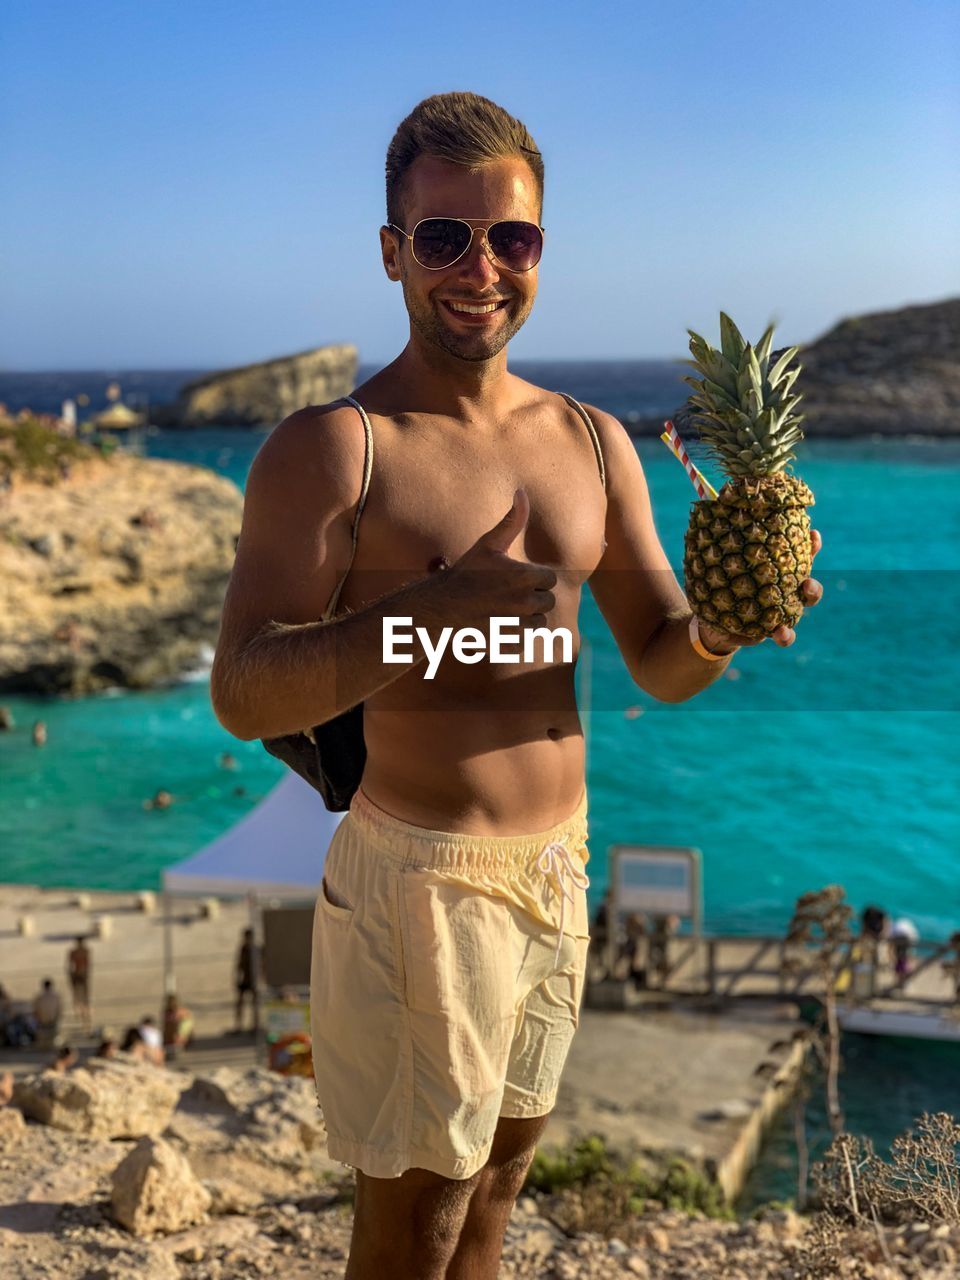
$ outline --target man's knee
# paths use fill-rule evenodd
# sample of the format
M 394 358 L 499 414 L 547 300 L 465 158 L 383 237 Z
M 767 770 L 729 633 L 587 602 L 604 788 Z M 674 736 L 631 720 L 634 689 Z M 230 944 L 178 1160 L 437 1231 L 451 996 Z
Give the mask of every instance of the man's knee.
M 488 1185 L 495 1188 L 499 1194 L 516 1196 L 522 1188 L 536 1151 L 537 1143 L 550 1117 L 544 1116 L 525 1118 L 501 1117 L 497 1127 L 493 1146 L 484 1171 Z

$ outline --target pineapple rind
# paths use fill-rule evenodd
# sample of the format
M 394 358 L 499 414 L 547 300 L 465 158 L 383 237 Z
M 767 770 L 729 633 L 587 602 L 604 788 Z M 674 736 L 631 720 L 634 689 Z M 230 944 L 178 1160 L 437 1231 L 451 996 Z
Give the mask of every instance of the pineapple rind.
M 687 594 L 700 618 L 727 632 L 760 639 L 781 625 L 794 626 L 804 611 L 798 588 L 811 570 L 810 521 L 805 508 L 814 505 L 814 495 L 801 478 L 781 472 L 762 478 L 738 477 L 726 482 L 715 499 L 694 502 L 685 541 L 684 569 Z
M 795 457 L 791 447 L 804 438 L 799 426 L 805 416 L 794 412 L 802 397 L 791 393 L 800 369 L 787 369 L 799 348 L 788 348 L 769 366 L 773 326 L 769 326 L 755 349 L 745 341 L 729 317 L 721 313 L 721 351 L 717 351 L 691 330 L 692 366 L 702 377 L 682 379 L 691 387 L 691 417 L 706 448 L 715 456 L 728 478 L 715 499 L 694 502 L 685 541 L 684 571 L 687 595 L 697 615 L 712 625 L 733 634 L 761 640 L 782 625 L 794 626 L 804 611 L 798 588 L 811 571 L 810 521 L 806 508 L 815 504 L 813 494 L 804 481 L 786 470 Z

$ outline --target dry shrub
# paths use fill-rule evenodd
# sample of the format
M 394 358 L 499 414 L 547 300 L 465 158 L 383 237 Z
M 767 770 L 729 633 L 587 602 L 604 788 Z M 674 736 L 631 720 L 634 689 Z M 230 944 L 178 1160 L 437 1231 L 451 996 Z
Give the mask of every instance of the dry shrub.
M 924 1113 L 914 1127 L 893 1140 L 889 1162 L 877 1156 L 869 1140 L 844 1134 L 836 1138 L 813 1173 L 822 1206 L 831 1215 L 849 1221 L 882 1221 L 900 1222 L 914 1220 L 960 1225 L 960 1169 L 957 1152 L 960 1145 L 960 1123 L 947 1113 Z

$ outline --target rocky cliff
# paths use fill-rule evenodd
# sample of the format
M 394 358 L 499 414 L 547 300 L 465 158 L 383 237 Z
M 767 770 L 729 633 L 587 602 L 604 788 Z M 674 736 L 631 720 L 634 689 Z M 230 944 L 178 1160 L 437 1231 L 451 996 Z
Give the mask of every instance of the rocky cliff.
M 108 686 L 146 687 L 188 671 L 217 639 L 220 612 L 241 523 L 242 495 L 232 482 L 203 468 L 115 453 L 112 457 L 73 462 L 67 477 L 51 485 L 21 478 L 0 497 L 0 691 L 84 693 Z
M 324 346 L 290 356 L 261 362 L 211 374 L 183 386 L 175 403 L 152 411 L 152 421 L 161 426 L 191 427 L 209 424 L 242 425 L 275 424 L 290 413 L 306 405 L 326 403 L 350 392 L 356 384 L 358 353 L 355 346 L 344 344 Z
M 922 434 L 932 436 L 960 436 L 960 298 L 933 304 L 920 305 L 844 319 L 813 343 L 801 347 L 797 357 L 803 369 L 794 389 L 804 394 L 799 410 L 806 415 L 801 427 L 807 437 Z M 643 418 L 626 424 L 633 435 L 660 434 L 665 415 Z M 686 434 L 692 431 L 685 405 L 670 416 L 689 447 Z M 684 371 L 678 368 L 678 383 Z
M 960 435 L 960 297 L 935 304 L 913 306 L 844 319 L 814 343 L 802 348 L 798 356 L 803 370 L 795 388 L 803 392 L 804 431 L 812 435 L 904 434 Z

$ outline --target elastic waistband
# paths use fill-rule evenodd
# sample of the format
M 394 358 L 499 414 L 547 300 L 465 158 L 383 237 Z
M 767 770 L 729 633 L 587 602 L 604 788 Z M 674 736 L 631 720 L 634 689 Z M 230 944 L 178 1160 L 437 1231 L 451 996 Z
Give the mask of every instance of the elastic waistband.
M 531 858 L 553 843 L 563 844 L 572 850 L 587 844 L 587 794 L 585 788 L 576 810 L 567 819 L 544 831 L 513 836 L 488 835 L 430 830 L 407 823 L 384 812 L 358 788 L 352 799 L 348 818 L 382 853 L 402 867 L 462 869 L 519 869 L 527 866 Z

